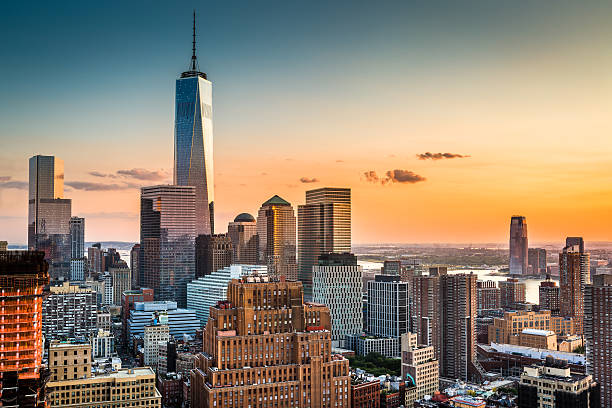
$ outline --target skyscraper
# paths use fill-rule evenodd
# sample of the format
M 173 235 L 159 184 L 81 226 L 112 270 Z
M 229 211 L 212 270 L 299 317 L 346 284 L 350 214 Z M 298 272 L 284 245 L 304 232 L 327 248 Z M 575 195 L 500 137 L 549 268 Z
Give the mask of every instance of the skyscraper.
M 84 247 L 85 231 L 85 219 L 78 217 L 71 217 L 69 223 L 71 249 L 70 270 L 70 280 L 84 280 L 85 265 L 86 261 L 84 253 L 85 249 Z
M 584 300 L 583 271 L 584 260 L 585 256 L 588 258 L 588 254 L 580 253 L 580 245 L 566 246 L 559 255 L 560 311 L 561 316 L 573 318 L 576 326 L 576 331 L 579 335 L 583 333 Z M 589 263 L 587 259 L 585 268 L 589 269 Z
M 230 237 L 226 234 L 215 234 L 211 235 L 200 235 L 196 238 L 195 245 L 195 264 L 196 278 L 203 277 L 232 264 L 233 252 L 233 246 Z
M 531 275 L 542 275 L 546 274 L 546 269 L 547 265 L 546 258 L 546 249 L 542 248 L 528 248 L 528 273 Z
M 581 290 L 584 290 L 585 286 L 591 283 L 590 262 L 590 254 L 585 251 L 584 241 L 582 237 L 566 237 L 566 247 L 574 247 L 573 251 L 576 251 L 580 253 L 580 280 Z
M 552 315 L 558 316 L 560 312 L 560 289 L 557 285 L 555 281 L 550 280 L 550 275 L 548 275 L 547 280 L 540 282 L 539 289 L 539 310 L 550 310 Z
M 519 282 L 519 280 L 515 278 L 507 278 L 507 280 L 498 282 L 498 284 L 500 291 L 500 307 L 505 308 L 515 309 L 518 303 L 524 303 L 526 300 L 526 284 L 523 282 Z
M 367 285 L 368 301 L 367 310 L 368 320 L 367 325 L 369 334 L 382 337 L 393 337 L 398 338 L 403 334 L 409 332 L 409 323 L 410 319 L 409 308 L 408 283 L 401 281 L 399 276 L 381 275 L 376 275 L 374 281 L 368 281 Z
M 194 12 L 193 35 L 193 51 L 189 70 L 181 74 L 180 78 L 176 80 L 174 159 L 174 185 L 195 186 L 195 214 L 196 234 L 211 235 L 214 231 L 213 127 L 212 112 L 212 84 L 205 73 L 199 71 L 196 56 L 195 12 Z
M 135 244 L 132 248 L 130 252 L 130 268 L 132 276 L 132 288 L 140 288 L 139 271 L 139 263 L 140 244 Z
M 42 252 L 14 251 L 0 251 L 0 313 L 2 317 L 0 328 L 0 407 L 14 406 L 44 408 L 45 404 L 44 380 L 42 359 L 43 354 L 42 316 L 43 289 L 49 282 L 48 267 Z
M 312 267 L 316 265 L 318 258 L 321 254 L 334 253 L 346 253 L 351 251 L 351 192 L 349 188 L 331 188 L 327 187 L 306 191 L 306 204 L 298 206 L 298 278 L 304 285 L 304 297 L 309 300 L 312 296 Z
M 247 213 L 242 213 L 235 217 L 234 221 L 228 224 L 228 234 L 232 242 L 233 248 L 233 263 L 238 264 L 257 264 L 258 254 L 258 245 L 257 226 L 255 218 L 251 215 Z
M 612 274 L 594 275 L 592 284 L 586 286 L 585 295 L 584 334 L 586 338 L 587 371 L 601 386 L 601 407 L 612 407 L 612 352 Z
M 271 277 L 275 278 L 283 276 L 289 280 L 297 280 L 296 251 L 296 222 L 294 212 L 291 204 L 277 195 L 263 203 L 258 213 L 257 224 L 257 231 L 259 239 L 259 262 L 268 266 L 268 273 Z
M 63 161 L 53 156 L 36 155 L 29 159 L 29 200 L 28 223 L 28 248 L 45 252 L 45 259 L 50 265 L 49 273 L 52 279 L 62 278 L 68 278 L 70 266 L 70 229 L 69 225 L 71 214 L 71 200 L 63 198 L 64 176 L 64 168 Z
M 186 303 L 186 285 L 195 278 L 195 208 L 196 188 L 191 186 L 158 185 L 160 186 L 143 187 L 141 191 L 141 246 L 139 262 L 141 286 L 154 289 L 155 300 L 174 300 L 183 308 Z
M 528 273 L 528 242 L 526 218 L 522 216 L 513 216 L 511 219 L 509 249 L 509 267 L 511 275 L 524 275 Z

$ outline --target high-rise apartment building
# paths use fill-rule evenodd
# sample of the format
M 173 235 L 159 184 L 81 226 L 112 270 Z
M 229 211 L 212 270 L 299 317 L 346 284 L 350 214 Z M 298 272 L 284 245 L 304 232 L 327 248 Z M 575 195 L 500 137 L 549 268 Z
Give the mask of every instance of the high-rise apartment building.
M 268 266 L 268 274 L 274 278 L 284 277 L 288 280 L 297 280 L 296 249 L 296 221 L 293 208 L 291 204 L 277 195 L 264 202 L 259 210 L 257 220 L 257 231 L 259 242 L 259 262 Z
M 69 221 L 69 225 L 71 248 L 71 259 L 80 259 L 84 258 L 85 254 L 85 248 L 84 244 L 85 240 L 85 219 L 80 217 L 71 217 Z
M 50 263 L 50 279 L 69 278 L 71 253 L 70 236 L 71 200 L 63 198 L 64 188 L 64 165 L 62 160 L 52 156 L 37 155 L 30 158 L 29 163 L 29 199 L 28 222 L 28 248 L 45 252 L 45 259 Z
M 140 244 L 136 244 L 131 248 L 130 255 L 130 268 L 132 276 L 132 288 L 140 288 L 139 271 Z
M 540 276 L 546 274 L 547 264 L 546 255 L 546 250 L 542 248 L 528 248 L 528 274 Z
M 331 188 L 327 187 L 306 191 L 306 201 L 304 205 L 298 206 L 298 278 L 304 285 L 304 294 L 306 299 L 310 299 L 312 295 L 312 268 L 317 264 L 319 255 L 330 253 L 349 253 L 351 249 L 351 192 L 349 188 Z
M 191 372 L 191 407 L 288 407 L 350 407 L 350 381 L 348 360 L 342 356 L 331 354 L 331 318 L 327 306 L 303 302 L 302 284 L 298 282 L 263 282 L 257 277 L 244 277 L 240 280 L 234 280 L 228 285 L 227 300 L 210 309 L 210 317 L 203 335 L 203 353 L 196 360 L 196 369 Z
M 143 361 L 145 366 L 151 366 L 156 372 L 159 354 L 159 347 L 160 343 L 167 343 L 170 339 L 169 325 L 165 324 L 156 324 L 154 325 L 149 325 L 144 327 L 143 342 L 144 353 L 143 354 Z
M 582 237 L 566 237 L 566 248 L 572 248 L 571 251 L 580 253 L 580 280 L 581 288 L 583 291 L 585 286 L 591 283 L 590 262 L 590 254 L 587 252 L 585 252 L 585 248 L 584 241 Z
M 612 274 L 602 274 L 593 276 L 593 283 L 585 287 L 585 294 L 584 333 L 586 340 L 587 372 L 601 385 L 601 407 L 612 407 L 612 290 Z
M 509 248 L 509 267 L 511 275 L 526 275 L 528 272 L 528 242 L 526 218 L 522 216 L 514 216 L 511 218 Z
M 328 306 L 332 321 L 332 341 L 339 345 L 343 345 L 347 334 L 362 333 L 363 315 L 363 298 L 362 291 L 363 283 L 362 279 L 363 275 L 362 267 L 358 265 L 356 256 L 349 253 L 338 254 L 332 253 L 319 255 L 318 265 L 312 266 L 313 301 Z
M 86 342 L 61 342 L 55 341 L 50 344 L 49 353 L 49 368 L 51 372 L 51 377 L 47 385 L 50 407 L 60 407 L 83 408 L 95 406 L 100 407 L 136 407 L 161 408 L 161 396 L 155 386 L 155 373 L 150 367 L 143 367 L 92 374 L 92 354 L 91 345 Z
M 227 287 L 230 281 L 246 275 L 256 275 L 260 277 L 267 276 L 267 266 L 263 265 L 238 265 L 234 264 L 217 270 L 210 274 L 197 279 L 187 284 L 187 309 L 195 311 L 197 317 L 203 326 L 205 326 L 209 316 L 209 312 L 211 307 L 215 306 L 218 301 L 226 299 L 227 293 Z
M 235 217 L 234 221 L 228 224 L 228 235 L 232 241 L 233 251 L 233 258 L 232 263 L 237 264 L 243 264 L 252 265 L 258 263 L 258 245 L 257 224 L 255 218 L 251 215 L 247 213 L 242 213 Z
M 218 270 L 231 265 L 233 257 L 233 247 L 232 242 L 228 234 L 215 234 L 211 235 L 200 235 L 196 238 L 195 245 L 195 257 L 196 279 L 210 274 Z
M 159 185 L 161 186 L 143 187 L 141 191 L 141 245 L 139 261 L 141 285 L 153 289 L 156 300 L 176 300 L 180 307 L 186 305 L 186 285 L 195 278 L 195 245 L 196 219 L 195 203 L 196 199 L 196 188 L 191 186 Z
M 434 273 L 430 272 L 429 276 L 418 275 L 413 278 L 411 283 L 412 287 L 411 312 L 411 330 L 417 334 L 418 344 L 433 346 L 436 357 L 440 355 L 441 351 L 440 340 L 440 298 L 439 294 L 440 290 L 440 275 L 447 272 L 443 269 L 434 269 Z
M 540 282 L 539 289 L 539 310 L 550 310 L 553 316 L 558 316 L 560 312 L 560 288 L 555 281 L 550 280 L 550 275 L 548 275 L 547 280 Z
M 452 378 L 457 378 L 467 381 L 475 373 L 476 365 L 476 330 L 475 323 L 477 314 L 476 305 L 476 284 L 477 276 L 473 274 L 440 274 L 440 281 L 440 343 L 441 351 L 439 357 L 441 375 Z
M 374 281 L 369 281 L 367 285 L 368 301 L 367 309 L 368 321 L 368 333 L 375 336 L 399 338 L 403 334 L 409 332 L 409 323 L 410 317 L 408 291 L 408 283 L 401 281 L 399 276 L 381 275 L 376 275 Z
M 0 407 L 16 406 L 42 408 L 46 407 L 42 358 L 43 354 L 42 317 L 43 288 L 49 283 L 48 266 L 43 252 L 23 251 L 0 251 L 0 313 L 2 320 L 0 327 Z
M 48 340 L 58 339 L 62 337 L 67 338 L 87 338 L 97 331 L 97 294 L 91 287 L 81 284 L 71 284 L 68 282 L 64 282 L 60 285 L 52 285 L 50 288 L 50 294 L 46 296 L 43 302 L 43 317 L 42 328 L 44 336 Z
M 500 303 L 502 308 L 515 309 L 519 303 L 524 303 L 526 299 L 526 284 L 522 282 L 515 278 L 507 278 L 507 280 L 498 282 L 498 284 L 500 291 Z
M 195 191 L 195 235 L 210 235 L 214 233 L 214 185 L 213 150 L 212 83 L 207 79 L 207 75 L 198 69 L 195 48 L 195 13 L 194 16 L 193 52 L 189 70 L 181 74 L 180 78 L 176 80 L 174 156 L 174 184 L 182 186 L 193 186 Z
M 124 264 L 109 268 L 109 273 L 112 278 L 112 289 L 113 295 L 112 304 L 118 306 L 122 306 L 122 296 L 124 292 L 131 290 L 132 276 L 131 272 L 127 265 L 128 264 Z
M 477 309 L 479 313 L 484 310 L 497 309 L 501 307 L 501 290 L 497 286 L 496 282 L 491 280 L 487 281 L 477 281 Z
M 589 253 L 580 252 L 579 245 L 573 246 L 565 247 L 559 255 L 560 312 L 561 316 L 570 317 L 574 319 L 577 334 L 583 334 L 584 301 L 584 290 L 586 279 L 586 273 L 590 274 L 589 267 Z

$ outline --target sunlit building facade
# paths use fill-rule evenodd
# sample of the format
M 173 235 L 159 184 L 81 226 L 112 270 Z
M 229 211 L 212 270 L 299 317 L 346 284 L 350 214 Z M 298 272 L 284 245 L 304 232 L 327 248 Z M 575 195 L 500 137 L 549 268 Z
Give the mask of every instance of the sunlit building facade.
M 509 248 L 509 269 L 511 275 L 526 275 L 528 272 L 528 239 L 526 218 L 522 216 L 514 216 L 511 218 Z
M 251 215 L 247 213 L 242 213 L 235 217 L 234 221 L 228 224 L 228 234 L 232 242 L 233 250 L 233 263 L 238 264 L 256 264 L 258 261 L 258 245 L 257 224 L 255 218 Z
M 559 274 L 560 296 L 559 304 L 561 316 L 573 318 L 576 326 L 576 334 L 583 334 L 584 300 L 584 286 L 586 272 L 584 269 L 589 267 L 589 254 L 580 252 L 579 245 L 566 246 L 559 255 Z

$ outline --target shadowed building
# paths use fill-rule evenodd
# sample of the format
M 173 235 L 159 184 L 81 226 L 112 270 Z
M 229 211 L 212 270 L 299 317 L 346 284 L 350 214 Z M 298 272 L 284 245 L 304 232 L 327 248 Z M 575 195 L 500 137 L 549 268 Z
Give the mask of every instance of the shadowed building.
M 226 234 L 215 234 L 211 235 L 200 235 L 196 238 L 195 245 L 195 250 L 196 256 L 195 261 L 196 279 L 210 274 L 218 270 L 231 265 L 233 256 L 233 246 L 230 237 Z
M 242 213 L 235 217 L 234 221 L 228 224 L 228 236 L 230 237 L 233 247 L 233 258 L 232 263 L 239 264 L 257 264 L 258 260 L 258 247 L 257 224 L 255 218 L 251 215 L 247 213 Z
M 528 248 L 528 271 L 529 275 L 542 275 L 546 274 L 547 261 L 546 260 L 546 250 L 542 248 Z
M 259 239 L 259 262 L 268 266 L 268 274 L 273 278 L 284 277 L 289 280 L 297 280 L 296 249 L 296 221 L 293 208 L 291 204 L 277 195 L 276 195 L 263 203 L 258 213 L 257 224 L 257 232 Z
M 552 315 L 557 316 L 560 312 L 560 289 L 557 285 L 555 281 L 550 280 L 550 275 L 547 275 L 547 280 L 540 282 L 539 289 L 539 310 L 550 310 Z
M 559 255 L 560 312 L 561 316 L 570 317 L 574 319 L 577 334 L 583 334 L 584 301 L 584 290 L 587 272 L 589 276 L 590 283 L 589 260 L 589 253 L 581 253 L 579 244 L 572 246 L 566 246 Z
M 500 304 L 502 308 L 516 309 L 518 303 L 524 303 L 526 299 L 526 284 L 523 282 L 519 282 L 519 280 L 515 278 L 507 278 L 507 280 L 498 282 L 498 284 L 500 291 Z
M 509 269 L 511 275 L 526 275 L 528 272 L 528 242 L 526 218 L 522 216 L 513 216 L 511 219 L 509 249 Z
M 306 299 L 310 299 L 312 295 L 312 269 L 317 263 L 318 257 L 323 254 L 332 253 L 350 253 L 351 249 L 351 192 L 349 188 L 331 188 L 327 187 L 306 191 L 306 204 L 298 206 L 298 278 L 304 285 L 304 294 Z

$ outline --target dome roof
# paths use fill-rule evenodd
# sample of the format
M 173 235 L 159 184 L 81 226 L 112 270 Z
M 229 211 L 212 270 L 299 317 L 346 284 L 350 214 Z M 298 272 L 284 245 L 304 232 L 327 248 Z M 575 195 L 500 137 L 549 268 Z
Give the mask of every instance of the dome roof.
M 234 222 L 255 222 L 255 218 L 251 215 L 247 213 L 241 213 L 235 217 Z

